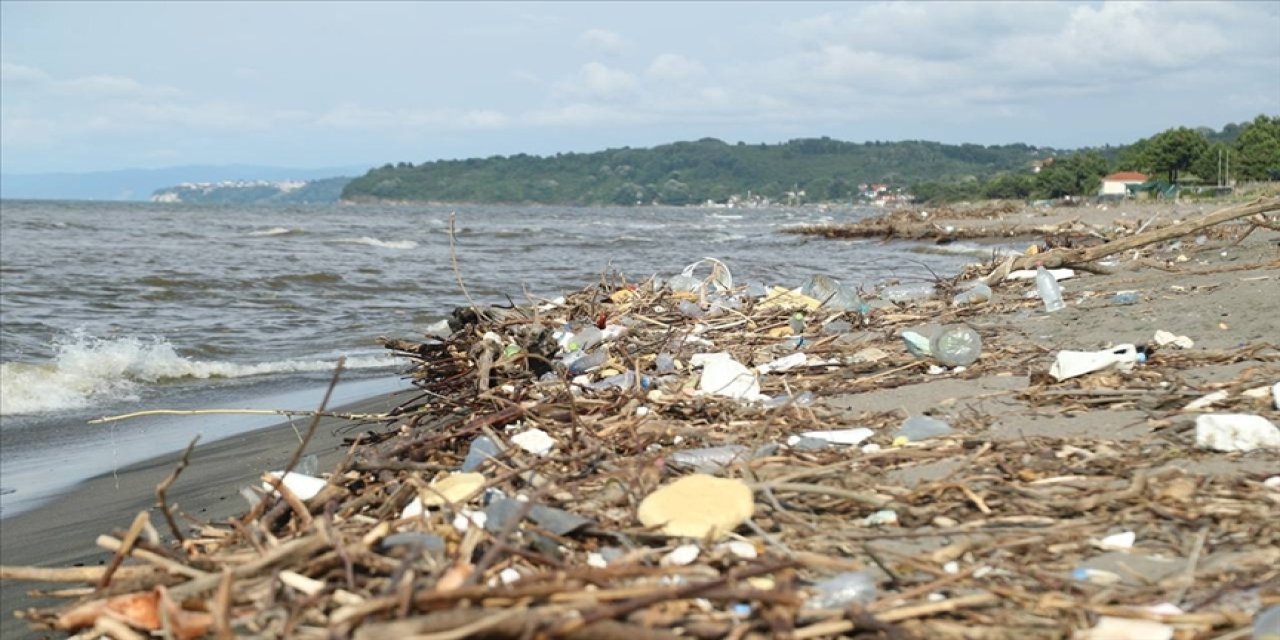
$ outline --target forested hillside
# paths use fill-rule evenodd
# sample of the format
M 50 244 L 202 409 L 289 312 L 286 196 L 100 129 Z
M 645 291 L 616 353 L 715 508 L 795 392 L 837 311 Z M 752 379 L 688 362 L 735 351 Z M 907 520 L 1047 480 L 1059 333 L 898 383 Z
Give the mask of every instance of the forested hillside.
M 903 186 L 929 179 L 983 179 L 1001 172 L 1029 171 L 1033 160 L 1054 152 L 1021 144 L 999 146 L 955 145 L 919 141 L 850 143 L 827 138 L 794 140 L 779 144 L 731 144 L 708 138 L 645 149 L 620 148 L 591 153 L 570 153 L 541 157 L 522 154 L 477 159 L 388 164 L 352 181 L 341 194 L 345 201 L 371 200 L 616 205 L 657 204 L 680 205 L 754 196 L 779 201 L 798 198 L 797 192 L 804 191 L 804 201 L 846 201 L 856 196 L 861 184 L 880 183 Z

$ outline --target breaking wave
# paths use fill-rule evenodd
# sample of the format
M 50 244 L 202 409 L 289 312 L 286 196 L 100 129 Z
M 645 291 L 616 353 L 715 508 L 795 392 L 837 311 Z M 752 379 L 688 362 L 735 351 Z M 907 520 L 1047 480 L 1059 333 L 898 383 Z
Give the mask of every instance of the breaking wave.
M 185 379 L 236 378 L 281 373 L 325 371 L 334 368 L 337 359 L 296 359 L 248 364 L 219 361 L 194 360 L 178 354 L 173 345 L 162 338 L 141 339 L 133 337 L 98 338 L 79 331 L 54 341 L 55 354 L 52 360 L 42 363 L 7 362 L 0 365 L 0 415 L 30 415 L 84 408 L 107 402 L 139 399 L 139 392 L 148 385 Z M 349 369 L 365 369 L 397 366 L 403 362 L 386 355 L 362 355 L 348 358 L 345 366 Z
M 278 226 L 272 228 L 257 230 L 248 233 L 249 236 L 257 236 L 261 237 L 298 234 L 305 233 L 300 229 L 292 229 Z
M 347 238 L 334 241 L 335 243 L 348 244 L 356 244 L 396 250 L 407 250 L 416 248 L 419 243 L 409 240 L 398 240 L 386 241 L 366 236 L 358 238 Z

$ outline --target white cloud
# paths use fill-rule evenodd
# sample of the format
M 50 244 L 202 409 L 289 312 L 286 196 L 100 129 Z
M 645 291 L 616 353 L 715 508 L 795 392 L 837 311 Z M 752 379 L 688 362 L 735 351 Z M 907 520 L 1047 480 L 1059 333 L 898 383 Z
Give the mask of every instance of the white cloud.
M 632 95 L 639 87 L 639 83 L 635 76 L 625 71 L 611 68 L 599 62 L 591 62 L 583 64 L 575 78 L 556 84 L 557 89 L 566 94 L 577 97 L 607 100 L 614 100 Z
M 579 43 L 591 51 L 609 55 L 619 55 L 627 45 L 624 38 L 615 32 L 598 28 L 592 28 L 579 35 Z
M 428 130 L 448 130 L 455 129 L 478 130 L 502 128 L 508 124 L 509 117 L 497 110 L 481 109 L 463 111 L 450 109 L 387 109 L 367 107 L 350 103 L 345 103 L 327 111 L 314 120 L 314 124 L 323 127 L 343 129 Z
M 141 98 L 150 99 L 179 96 L 181 92 L 174 88 L 165 86 L 146 85 L 128 77 L 112 75 L 92 75 L 54 82 L 53 90 L 69 95 L 93 98 Z
M 679 54 L 665 53 L 656 57 L 650 64 L 644 73 L 647 77 L 658 81 L 671 82 L 686 82 L 706 75 L 706 68 L 699 62 Z
M 0 62 L 0 81 L 16 83 L 29 82 L 27 83 L 44 82 L 50 78 L 46 73 L 37 68 L 6 62 Z

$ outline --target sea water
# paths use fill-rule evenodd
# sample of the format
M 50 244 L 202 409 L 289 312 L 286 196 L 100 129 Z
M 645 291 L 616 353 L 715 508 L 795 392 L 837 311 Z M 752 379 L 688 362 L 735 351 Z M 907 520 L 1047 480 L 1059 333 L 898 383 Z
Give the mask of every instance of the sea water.
M 478 303 L 508 304 L 560 295 L 619 272 L 634 282 L 656 274 L 669 277 L 705 255 L 724 260 L 737 282 L 797 287 L 809 275 L 824 274 L 856 287 L 892 277 L 925 281 L 990 252 L 977 246 L 940 254 L 928 246 L 823 240 L 780 232 L 791 225 L 857 220 L 876 211 L 868 208 L 784 208 L 737 210 L 706 208 L 606 208 L 410 205 L 250 206 L 101 202 L 0 201 L 0 484 L 0 507 L 33 488 L 17 485 L 17 461 L 48 461 L 52 442 L 96 443 L 108 437 L 108 429 L 84 425 L 90 418 L 145 409 L 185 409 L 237 405 L 324 386 L 338 357 L 346 357 L 346 383 L 374 380 L 391 389 L 403 365 L 378 346 L 378 336 L 420 338 L 424 327 L 466 303 L 458 279 Z M 145 439 L 150 456 L 181 448 L 189 438 L 176 418 L 163 424 L 183 437 Z M 100 467 L 61 469 L 73 481 L 103 471 Z M 144 431 L 128 421 L 116 424 L 114 438 Z M 225 427 L 218 437 L 246 427 Z

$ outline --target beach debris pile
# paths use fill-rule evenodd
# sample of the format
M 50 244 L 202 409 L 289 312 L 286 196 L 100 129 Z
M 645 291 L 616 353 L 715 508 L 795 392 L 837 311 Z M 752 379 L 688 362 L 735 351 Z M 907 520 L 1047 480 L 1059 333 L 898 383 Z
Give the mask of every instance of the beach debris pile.
M 115 557 L 106 567 L 0 569 L 3 579 L 86 582 L 90 587 L 44 593 L 71 598 L 67 606 L 19 612 L 36 627 L 121 638 L 159 631 L 177 638 L 257 636 L 315 638 L 1207 638 L 1248 629 L 1257 615 L 1280 602 L 1280 460 L 1273 431 L 1280 346 L 1261 342 L 1230 350 L 1182 349 L 1171 344 L 1062 345 L 1056 355 L 1019 330 L 1028 315 L 1046 315 L 1030 280 L 994 279 L 981 300 L 951 304 L 975 273 L 937 284 L 931 297 L 902 301 L 813 277 L 795 288 L 735 282 L 726 263 L 707 258 L 672 276 L 630 281 L 616 273 L 565 297 L 509 307 L 464 306 L 423 340 L 385 339 L 386 347 L 408 361 L 413 396 L 354 438 L 345 461 L 331 474 L 303 475 L 292 461 L 264 475 L 245 512 L 229 521 L 177 526 L 160 500 L 172 539 L 164 540 L 145 511 L 129 527 L 98 539 Z M 1231 379 L 1196 382 L 1189 373 L 1205 367 L 1232 367 Z M 1197 472 L 1226 460 L 1262 462 L 1228 474 Z M 1082 302 L 1072 292 L 1069 309 L 1112 304 L 1102 296 Z M 1028 421 L 1049 421 L 1063 431 L 1030 430 Z M 1072 431 L 1068 426 L 1090 419 L 1102 428 Z

